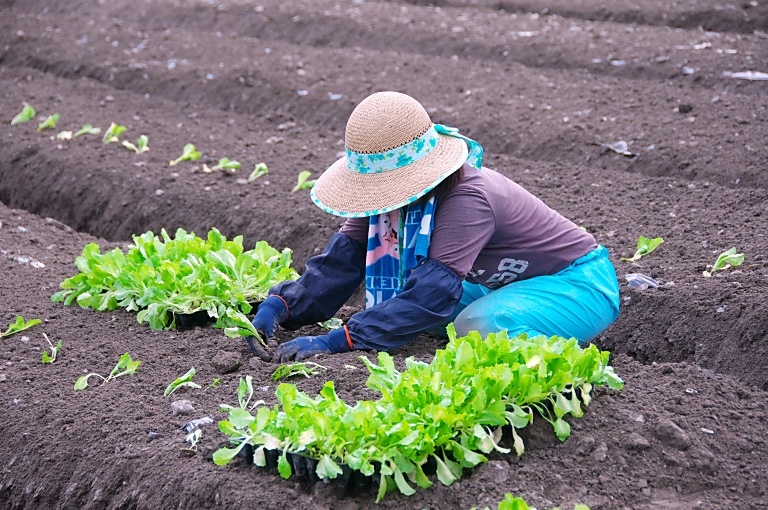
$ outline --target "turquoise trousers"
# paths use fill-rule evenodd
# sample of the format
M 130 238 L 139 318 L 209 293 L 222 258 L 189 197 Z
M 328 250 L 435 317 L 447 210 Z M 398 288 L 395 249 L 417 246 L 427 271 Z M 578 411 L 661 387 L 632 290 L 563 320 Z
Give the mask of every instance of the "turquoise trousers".
M 577 339 L 582 344 L 589 342 L 601 333 L 616 320 L 619 314 L 619 288 L 615 270 L 608 257 L 608 250 L 601 245 L 594 250 L 573 262 L 570 266 L 553 275 L 540 276 L 509 284 L 497 290 L 491 290 L 481 285 L 463 282 L 463 293 L 458 308 L 449 322 L 453 322 L 458 336 L 464 336 L 470 331 L 479 331 L 483 336 L 506 329 L 511 338 L 525 332 L 530 337 L 544 335 L 549 337 L 554 335 Z M 444 337 L 447 324 L 429 330 Z

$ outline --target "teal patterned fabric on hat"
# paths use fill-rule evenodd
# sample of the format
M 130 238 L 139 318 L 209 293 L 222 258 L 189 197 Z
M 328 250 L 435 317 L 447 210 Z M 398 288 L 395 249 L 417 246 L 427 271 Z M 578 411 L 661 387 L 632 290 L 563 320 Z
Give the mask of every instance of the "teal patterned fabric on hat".
M 471 166 L 479 169 L 482 165 L 483 148 L 475 141 L 460 134 L 457 128 L 435 124 L 422 135 L 413 141 L 386 152 L 369 154 L 361 153 L 346 149 L 347 166 L 350 170 L 363 174 L 368 174 L 384 172 L 403 167 L 418 161 L 430 153 L 436 146 L 439 139 L 438 133 L 463 139 L 469 147 L 469 157 L 467 161 Z

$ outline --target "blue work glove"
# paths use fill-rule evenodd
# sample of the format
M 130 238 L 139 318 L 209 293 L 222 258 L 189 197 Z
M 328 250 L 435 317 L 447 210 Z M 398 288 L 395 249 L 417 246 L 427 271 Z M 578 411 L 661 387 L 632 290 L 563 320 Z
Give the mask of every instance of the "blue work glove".
M 301 361 L 310 357 L 316 354 L 327 353 L 333 354 L 347 352 L 351 350 L 350 346 L 347 339 L 347 334 L 344 328 L 339 328 L 330 332 L 326 335 L 318 336 L 303 336 L 279 345 L 273 356 L 273 361 L 279 363 L 284 363 L 292 361 Z
M 273 336 L 276 326 L 285 321 L 288 316 L 288 310 L 286 305 L 283 300 L 275 295 L 272 295 L 260 304 L 252 323 L 264 342 Z M 257 340 L 254 344 L 254 337 L 246 337 L 246 342 L 249 348 L 261 358 L 268 362 L 271 358 Z

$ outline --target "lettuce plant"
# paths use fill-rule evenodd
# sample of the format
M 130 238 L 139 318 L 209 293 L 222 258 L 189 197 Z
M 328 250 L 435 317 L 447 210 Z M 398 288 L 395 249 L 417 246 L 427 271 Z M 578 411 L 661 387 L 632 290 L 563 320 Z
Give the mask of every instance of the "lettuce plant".
M 74 386 L 74 390 L 83 390 L 88 387 L 88 379 L 93 376 L 99 377 L 102 381 L 103 384 L 122 376 L 134 374 L 141 362 L 137 360 L 134 361 L 128 353 L 124 353 L 120 358 L 118 362 L 107 377 L 105 377 L 97 373 L 90 373 L 77 379 Z
M 219 160 L 218 164 L 212 167 L 208 167 L 207 165 L 203 165 L 203 171 L 206 173 L 211 173 L 220 170 L 228 170 L 234 172 L 239 169 L 241 165 L 238 161 L 231 160 L 225 157 Z
M 14 322 L 9 325 L 8 329 L 4 332 L 0 332 L 0 337 L 7 337 L 11 335 L 23 331 L 43 322 L 39 319 L 32 319 L 26 322 L 21 316 L 17 316 Z
M 523 498 L 513 496 L 512 494 L 507 493 L 502 501 L 497 505 L 497 510 L 538 510 L 534 507 L 530 507 Z M 581 504 L 574 505 L 574 510 L 590 510 L 588 506 Z M 483 510 L 491 510 L 488 506 Z M 559 510 L 559 508 L 554 508 L 550 510 Z M 471 510 L 477 510 L 475 507 Z
M 50 340 L 44 332 L 43 335 L 48 343 L 51 349 L 51 355 L 49 355 L 47 351 L 44 350 L 42 354 L 42 364 L 52 363 L 56 361 L 58 353 L 62 346 L 62 340 L 60 339 L 55 347 Z
M 190 314 L 203 310 L 216 321 L 214 327 L 223 328 L 228 337 L 259 336 L 245 314 L 251 311 L 252 303 L 265 299 L 269 288 L 280 281 L 297 278 L 298 274 L 290 267 L 292 251 L 286 248 L 281 253 L 260 240 L 251 251 L 244 251 L 242 235 L 228 241 L 217 229 L 212 229 L 204 240 L 179 228 L 172 239 L 163 228 L 159 237 L 150 232 L 133 237 L 134 243 L 125 255 L 119 248 L 101 255 L 97 244 L 88 244 L 74 263 L 81 272 L 60 284 L 63 290 L 52 296 L 52 300 L 70 305 L 75 301 L 81 306 L 103 311 L 123 307 L 130 311 L 138 311 L 137 320 L 141 323 L 147 322 L 152 329 L 169 329 L 175 327 L 175 315 Z
M 200 159 L 201 154 L 196 148 L 194 144 L 188 143 L 183 148 L 182 155 L 178 158 L 174 160 L 169 162 L 169 166 L 175 166 L 183 161 L 192 161 Z
M 252 182 L 263 176 L 268 174 L 268 166 L 264 163 L 259 163 L 254 166 L 254 170 L 251 173 L 248 178 L 248 182 Z
M 664 242 L 662 237 L 652 239 L 640 236 L 637 242 L 637 249 L 634 255 L 630 258 L 621 258 L 622 262 L 623 261 L 633 262 L 650 253 L 656 249 L 660 244 Z
M 101 133 L 101 128 L 95 127 L 90 124 L 85 124 L 81 129 L 74 133 L 74 138 L 87 134 L 92 134 L 96 135 Z
M 290 192 L 295 192 L 300 190 L 312 188 L 316 182 L 316 180 L 307 180 L 311 173 L 310 171 L 303 171 L 298 174 L 298 178 L 297 185 Z
M 28 122 L 35 117 L 36 113 L 35 109 L 29 104 L 25 102 L 23 106 L 22 111 L 15 116 L 11 121 L 11 125 Z
M 732 248 L 720 254 L 712 267 L 712 271 L 704 271 L 702 276 L 711 277 L 714 272 L 727 269 L 733 266 L 740 266 L 744 261 L 744 253 L 739 254 L 736 247 L 732 247 Z
M 327 368 L 314 362 L 294 362 L 287 364 L 282 364 L 272 373 L 272 380 L 277 381 L 281 379 L 288 378 L 298 375 L 302 375 L 307 378 L 309 378 L 320 370 L 324 370 Z
M 141 154 L 150 150 L 149 146 L 148 144 L 149 140 L 147 135 L 140 135 L 135 144 L 128 141 L 123 141 L 122 146 L 129 150 L 136 152 L 137 154 Z
M 111 143 L 119 142 L 119 137 L 126 131 L 127 127 L 112 122 L 109 127 L 104 134 L 102 141 L 104 145 Z
M 54 113 L 46 118 L 43 122 L 39 123 L 37 130 L 38 132 L 47 129 L 54 129 L 60 117 L 59 113 Z
M 164 396 L 170 395 L 174 392 L 181 387 L 188 387 L 194 389 L 199 389 L 202 387 L 191 380 L 195 375 L 197 370 L 193 367 L 183 375 L 179 377 L 172 382 L 167 387 L 164 392 Z
M 593 345 L 582 349 L 576 340 L 558 337 L 529 339 L 524 335 L 509 339 L 505 331 L 482 338 L 476 331 L 458 339 L 453 328 L 448 326 L 449 342 L 428 364 L 408 358 L 405 372 L 396 371 L 392 356 L 379 352 L 377 365 L 362 357 L 370 373 L 366 386 L 382 395 L 378 400 L 362 401 L 349 405 L 336 395 L 333 381 L 327 381 L 315 399 L 297 389 L 295 385 L 282 383 L 276 390 L 278 405 L 272 407 L 260 406 L 254 416 L 247 408 L 229 408 L 229 418 L 219 423 L 219 428 L 237 447 L 219 449 L 212 457 L 217 464 L 227 464 L 247 443 L 254 448 L 254 463 L 263 467 L 266 463 L 265 450 L 279 450 L 278 470 L 285 479 L 293 473 L 286 454 L 297 454 L 319 460 L 316 470 L 318 477 L 332 479 L 342 473 L 340 463 L 369 476 L 378 471 L 380 478 L 378 500 L 382 500 L 387 491 L 396 489 L 407 495 L 415 493 L 412 483 L 424 488 L 433 485 L 423 471 L 424 464 L 433 458 L 437 466 L 437 479 L 448 486 L 461 477 L 464 469 L 473 467 L 487 460 L 485 455 L 495 451 L 506 453 L 511 451 L 500 444 L 502 426 L 510 425 L 514 450 L 518 456 L 524 453 L 523 440 L 517 432 L 532 422 L 535 409 L 548 409 L 545 419 L 553 424 L 558 437 L 564 441 L 571 433 L 564 416 L 580 417 L 591 400 L 591 390 L 595 384 L 620 389 L 624 384 L 608 364 L 609 353 L 600 351 Z

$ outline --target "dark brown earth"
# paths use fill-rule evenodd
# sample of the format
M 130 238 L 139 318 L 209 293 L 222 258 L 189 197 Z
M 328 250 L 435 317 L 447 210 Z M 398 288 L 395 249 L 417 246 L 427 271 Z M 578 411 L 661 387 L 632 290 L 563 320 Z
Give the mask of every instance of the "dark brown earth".
M 238 378 L 253 374 L 258 398 L 274 404 L 273 366 L 253 359 L 245 347 L 214 329 L 151 332 L 125 312 L 97 313 L 50 302 L 61 281 L 75 272 L 73 261 L 87 242 L 123 247 L 133 233 L 183 227 L 201 234 L 215 226 L 227 234 L 291 247 L 299 270 L 341 223 L 311 205 L 307 192 L 289 193 L 300 171 L 308 169 L 317 177 L 343 147 L 343 124 L 356 103 L 375 90 L 400 90 L 420 99 L 435 121 L 457 126 L 486 146 L 485 164 L 508 175 L 593 234 L 610 250 L 622 284 L 622 316 L 596 343 L 615 352 L 614 368 L 628 383 L 620 393 L 600 392 L 565 444 L 539 422 L 527 434 L 526 454 L 521 459 L 498 454 L 451 487 L 439 485 L 408 498 L 391 494 L 381 508 L 464 508 L 493 504 L 511 491 L 543 509 L 583 502 L 595 509 L 768 508 L 768 399 L 768 279 L 767 82 L 736 80 L 723 72 L 768 71 L 767 10 L 761 3 L 706 0 L 681 2 L 509 1 L 369 2 L 360 1 L 244 2 L 116 0 L 105 2 L 0 1 L 0 327 L 19 316 L 43 319 L 45 324 L 0 341 L 0 380 L 5 416 L 0 422 L 1 508 L 324 508 L 349 510 L 372 507 L 376 495 L 279 475 L 238 464 L 218 468 L 204 458 L 222 438 L 214 428 L 205 429 L 202 452 L 188 456 L 179 426 L 190 419 L 217 413 L 219 403 L 233 403 Z M 61 142 L 29 125 L 8 125 L 25 100 L 35 105 L 39 116 L 60 112 L 59 130 L 119 122 L 128 126 L 127 139 L 149 134 L 151 152 L 138 156 L 89 136 Z M 370 398 L 358 352 L 318 359 L 329 370 L 297 385 L 311 394 L 330 378 L 347 401 Z M 71 386 L 83 372 L 109 372 L 124 351 L 143 361 L 136 375 L 75 394 Z M 194 365 L 201 383 L 221 378 L 220 388 L 161 396 L 165 385 Z M 745 264 L 708 280 L 700 273 L 731 245 L 745 253 Z M 441 342 L 426 336 L 394 353 L 399 364 L 410 355 L 427 361 Z M 639 235 L 666 239 L 656 252 L 632 265 L 617 259 L 631 255 Z M 223 155 L 244 163 L 237 175 L 202 174 L 201 163 L 213 164 Z M 53 366 L 40 364 L 44 333 L 64 342 L 60 358 Z M 623 278 L 635 271 L 661 280 L 659 289 L 629 290 Z M 202 161 L 167 167 L 188 141 L 204 152 Z M 212 359 L 223 352 L 242 359 L 234 373 L 220 374 Z M 186 397 L 196 409 L 191 416 L 172 416 L 170 402 Z M 271 174 L 247 185 L 243 180 L 256 162 L 267 162 Z M 625 140 L 636 157 L 619 156 L 600 145 Z M 362 305 L 356 297 L 342 316 Z

